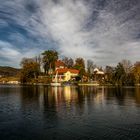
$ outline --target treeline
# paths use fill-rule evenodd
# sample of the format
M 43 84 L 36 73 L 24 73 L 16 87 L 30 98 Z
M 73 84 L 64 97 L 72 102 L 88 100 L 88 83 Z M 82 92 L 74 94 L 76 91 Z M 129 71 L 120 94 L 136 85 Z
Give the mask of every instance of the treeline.
M 103 69 L 102 67 L 98 67 L 92 60 L 87 60 L 86 64 L 85 61 L 83 58 L 76 58 L 75 60 L 71 58 L 65 57 L 64 56 L 61 60 L 65 65 L 68 68 L 73 68 L 79 70 L 79 80 L 86 82 L 91 81 L 97 80 L 101 82 L 103 84 L 122 85 L 130 85 L 139 84 L 140 82 L 140 62 L 135 62 L 137 63 L 133 64 L 128 60 L 122 60 L 122 61 L 118 63 L 116 67 L 107 66 Z M 48 78 L 46 81 L 46 82 L 50 82 L 51 78 L 52 75 L 55 70 L 55 62 L 59 59 L 59 55 L 57 51 L 53 50 L 48 50 L 46 51 L 45 51 L 40 55 L 34 58 L 23 58 L 20 65 L 22 67 L 20 75 L 21 82 L 30 82 L 33 80 L 38 80 L 38 76 L 43 75 L 47 77 Z M 95 68 L 98 68 L 99 70 L 104 72 L 104 75 L 99 76 L 95 76 L 97 75 L 97 71 L 95 71 Z
M 128 86 L 138 84 L 140 83 L 140 62 L 136 62 L 136 63 L 132 65 L 132 63 L 128 60 L 122 60 L 122 61 L 118 63 L 116 67 L 114 67 L 106 66 L 105 72 L 106 74 L 105 83 L 109 83 L 115 85 L 124 85 Z

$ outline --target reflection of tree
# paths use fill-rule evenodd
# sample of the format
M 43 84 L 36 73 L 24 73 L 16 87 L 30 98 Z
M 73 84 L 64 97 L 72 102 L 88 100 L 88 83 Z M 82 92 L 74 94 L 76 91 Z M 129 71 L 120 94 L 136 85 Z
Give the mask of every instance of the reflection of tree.
M 140 104 L 140 87 L 138 86 L 136 87 L 135 88 L 135 95 L 136 103 Z
M 121 88 L 123 87 L 119 87 L 115 88 L 115 96 L 117 101 L 119 105 L 124 105 L 125 101 L 125 95 L 126 97 L 125 91 Z
M 43 110 L 44 124 L 48 124 L 47 125 L 49 128 L 51 127 L 54 127 L 57 123 L 58 118 L 57 111 L 57 104 L 55 96 L 55 94 L 50 87 L 46 86 L 48 87 L 44 87 L 44 92 L 43 96 L 44 94 L 43 101 L 44 104 L 43 108 L 44 106 Z
M 113 87 L 111 88 L 105 88 L 105 93 L 107 101 L 117 101 L 119 105 L 123 105 L 124 103 L 125 95 L 126 97 L 125 91 L 124 93 L 122 87 Z
M 25 114 L 31 111 L 37 115 L 36 113 L 40 111 L 42 112 L 38 114 L 43 116 L 44 125 L 46 124 L 48 125 L 44 127 L 53 127 L 58 124 L 58 119 L 61 119 L 61 117 L 71 117 L 71 115 L 75 115 L 76 114 L 81 115 L 86 113 L 90 113 L 94 108 L 104 106 L 104 103 L 111 103 L 111 105 L 115 103 L 122 105 L 130 104 L 134 102 L 135 102 L 140 105 L 140 89 L 139 87 L 133 88 L 115 87 L 117 88 L 111 87 L 97 87 L 89 86 L 73 87 L 69 86 L 65 87 L 56 87 L 42 86 L 42 89 L 38 86 L 26 86 L 21 88 L 21 101 L 23 112 Z
M 25 86 L 21 87 L 21 100 L 22 106 L 23 108 L 27 108 L 38 107 L 39 105 L 39 91 L 38 86 Z M 34 106 L 31 106 L 32 105 Z
M 55 98 L 54 93 L 51 92 L 49 87 L 45 87 L 44 90 L 44 109 L 53 108 L 54 108 L 54 107 L 56 103 L 55 102 Z M 51 94 L 51 95 L 50 96 L 50 94 Z
M 78 90 L 78 99 L 77 100 L 80 107 L 84 109 L 85 103 L 87 103 L 88 107 L 92 106 L 93 105 L 96 100 L 97 102 L 97 98 L 101 95 L 99 95 L 100 91 L 100 89 L 92 86 L 81 86 L 83 87 L 79 87 Z
M 123 105 L 128 104 L 130 105 L 130 103 L 134 102 L 135 99 L 137 103 L 140 103 L 140 96 L 139 92 L 140 94 L 140 89 L 139 87 L 133 88 L 127 87 L 129 88 L 125 87 L 113 87 L 111 88 L 105 88 L 105 93 L 107 101 L 108 102 L 113 101 L 117 101 L 119 105 Z
M 77 101 L 76 101 L 80 108 L 83 108 L 84 96 L 83 90 L 81 88 L 77 88 Z

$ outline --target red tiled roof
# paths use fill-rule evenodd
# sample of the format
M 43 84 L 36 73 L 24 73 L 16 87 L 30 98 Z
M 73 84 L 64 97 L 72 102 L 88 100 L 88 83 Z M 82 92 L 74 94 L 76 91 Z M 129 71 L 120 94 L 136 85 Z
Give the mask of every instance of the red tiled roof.
M 138 61 L 133 65 L 137 66 L 140 66 L 140 61 Z
M 73 69 L 63 68 L 59 68 L 61 69 L 57 69 L 56 72 L 58 72 L 58 74 L 62 73 L 60 74 L 64 73 L 68 72 L 68 71 L 72 73 L 77 74 L 79 73 L 79 70 Z
M 57 60 L 55 63 L 55 65 L 56 67 L 65 66 L 65 65 L 61 60 Z

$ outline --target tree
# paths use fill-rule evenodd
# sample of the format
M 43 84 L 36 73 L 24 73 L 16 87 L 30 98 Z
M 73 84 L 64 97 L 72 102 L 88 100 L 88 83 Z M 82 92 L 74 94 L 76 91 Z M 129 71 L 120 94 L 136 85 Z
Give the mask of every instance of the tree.
M 83 58 L 77 58 L 75 61 L 75 63 L 74 68 L 79 70 L 80 71 L 79 75 L 82 76 L 85 74 L 85 62 Z
M 92 60 L 87 60 L 87 73 L 90 79 L 91 78 L 93 77 L 94 70 L 96 67 L 96 66 Z
M 91 60 L 87 60 L 87 70 L 89 74 L 92 74 L 94 69 L 93 70 L 94 65 L 93 67 L 93 61 Z
M 124 60 L 119 63 L 118 64 L 115 68 L 108 66 L 106 66 L 106 82 L 119 85 L 125 85 L 129 86 L 130 85 L 134 85 L 134 76 L 132 72 L 132 66 L 130 62 L 131 61 L 125 60 Z
M 41 60 L 42 60 L 40 55 L 39 55 L 34 58 L 35 62 L 39 64 L 39 71 L 41 68 Z
M 49 70 L 55 70 L 55 62 L 57 61 L 58 57 L 58 52 L 54 50 L 48 50 L 46 51 L 45 51 L 42 53 L 43 57 L 42 62 L 43 60 L 45 74 L 48 74 Z
M 125 59 L 123 59 L 120 63 L 122 64 L 126 74 L 131 73 L 132 67 L 132 65 L 130 61 Z
M 113 77 L 115 70 L 115 68 L 110 66 L 106 66 L 105 71 L 105 76 L 106 74 L 105 79 L 107 83 L 111 83 L 112 84 L 114 80 L 113 81 Z
M 72 68 L 74 64 L 73 59 L 72 58 L 64 57 L 62 60 L 66 67 L 68 68 Z
M 39 74 L 40 70 L 40 66 L 39 65 L 34 59 L 30 58 L 23 58 L 21 62 L 22 69 L 21 70 L 20 76 L 21 82 L 24 82 L 22 83 L 27 82 L 28 82 L 33 78 L 37 78 Z
M 136 62 L 134 65 L 133 69 L 133 73 L 135 78 L 135 83 L 138 84 L 140 83 L 140 62 Z
M 125 81 L 125 77 L 126 75 L 123 65 L 120 63 L 119 62 L 116 68 L 115 67 L 114 78 L 113 79 L 115 80 L 115 84 L 124 85 Z

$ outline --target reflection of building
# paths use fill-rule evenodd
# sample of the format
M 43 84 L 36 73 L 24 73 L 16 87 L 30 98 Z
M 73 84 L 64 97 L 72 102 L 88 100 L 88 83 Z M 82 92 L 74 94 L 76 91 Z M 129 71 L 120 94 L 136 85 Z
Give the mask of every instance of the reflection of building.
M 54 101 L 58 104 L 62 102 L 64 102 L 69 101 L 75 99 L 73 100 L 77 99 L 77 91 L 75 87 L 70 86 L 66 86 L 62 87 L 52 87 L 48 90 L 51 90 L 48 92 L 52 94 L 48 97 L 52 97 L 50 98 L 51 100 L 53 95 L 53 101 L 50 100 L 50 102 L 54 102 Z
M 15 80 L 16 81 L 9 81 L 6 83 L 13 84 L 20 84 L 20 82 Z
M 63 82 L 72 80 L 76 79 L 74 78 L 77 77 L 79 73 L 79 70 L 73 69 L 64 68 L 60 68 L 56 70 L 55 73 L 57 74 L 57 78 L 59 82 Z M 54 77 L 53 80 L 55 77 L 54 75 Z

